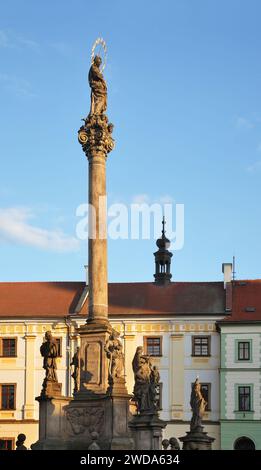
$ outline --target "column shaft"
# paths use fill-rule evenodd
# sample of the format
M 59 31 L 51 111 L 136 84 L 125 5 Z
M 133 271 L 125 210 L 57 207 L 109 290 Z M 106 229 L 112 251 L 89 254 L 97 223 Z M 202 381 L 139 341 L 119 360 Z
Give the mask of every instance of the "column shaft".
M 88 246 L 89 280 L 89 314 L 88 321 L 107 321 L 108 317 L 108 298 L 107 275 L 107 227 L 106 204 L 106 155 L 101 153 L 89 157 L 89 235 Z

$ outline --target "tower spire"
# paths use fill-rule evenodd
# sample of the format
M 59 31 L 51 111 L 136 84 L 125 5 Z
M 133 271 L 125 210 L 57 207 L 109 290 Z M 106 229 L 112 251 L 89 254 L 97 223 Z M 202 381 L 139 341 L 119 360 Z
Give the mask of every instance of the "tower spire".
M 166 236 L 165 235 L 166 231 L 165 230 L 166 220 L 165 222 L 165 217 L 163 214 L 162 227 L 162 235 Z
M 170 282 L 172 275 L 170 271 L 172 253 L 168 249 L 170 245 L 170 240 L 166 236 L 166 228 L 165 230 L 166 223 L 165 216 L 163 216 L 162 225 L 162 235 L 159 239 L 158 238 L 156 244 L 159 250 L 154 253 L 155 261 L 155 275 L 154 273 L 155 283 L 162 285 L 167 284 Z

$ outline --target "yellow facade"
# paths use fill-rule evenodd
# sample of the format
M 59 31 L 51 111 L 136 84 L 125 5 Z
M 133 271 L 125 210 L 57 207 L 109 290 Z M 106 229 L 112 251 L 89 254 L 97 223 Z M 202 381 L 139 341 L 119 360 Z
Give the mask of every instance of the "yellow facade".
M 190 320 L 166 318 L 160 320 L 147 318 L 134 320 L 125 316 L 124 320 L 111 320 L 112 325 L 119 333 L 124 346 L 125 360 L 125 373 L 128 391 L 132 393 L 134 383 L 133 379 L 132 362 L 137 346 L 143 345 L 144 338 L 150 336 L 158 336 L 162 338 L 162 356 L 154 358 L 154 363 L 158 365 L 163 383 L 163 404 L 161 416 L 169 422 L 165 432 L 166 437 L 178 437 L 184 434 L 189 428 L 190 413 L 188 397 L 189 393 L 189 385 L 195 375 L 209 372 L 209 378 L 203 380 L 212 382 L 218 373 L 219 361 L 219 352 L 212 354 L 211 358 L 193 358 L 189 349 L 190 339 L 192 334 L 212 335 L 216 339 L 215 323 L 216 319 L 207 319 Z M 51 330 L 54 337 L 61 338 L 62 356 L 57 359 L 58 379 L 62 384 L 62 395 L 71 395 L 73 388 L 70 366 L 68 367 L 79 341 L 76 329 L 85 322 L 81 317 L 72 316 L 69 320 L 58 319 L 53 321 L 41 319 L 33 320 L 0 321 L 0 338 L 8 337 L 17 338 L 17 357 L 0 357 L 0 384 L 7 383 L 16 384 L 16 410 L 0 410 L 0 439 L 13 439 L 14 443 L 18 434 L 23 433 L 27 435 L 26 443 L 27 447 L 38 440 L 38 402 L 34 399 L 40 395 L 44 372 L 39 349 L 46 331 Z M 206 414 L 209 424 L 205 427 L 216 440 L 213 447 L 219 449 L 219 428 L 216 417 L 220 410 L 216 409 Z

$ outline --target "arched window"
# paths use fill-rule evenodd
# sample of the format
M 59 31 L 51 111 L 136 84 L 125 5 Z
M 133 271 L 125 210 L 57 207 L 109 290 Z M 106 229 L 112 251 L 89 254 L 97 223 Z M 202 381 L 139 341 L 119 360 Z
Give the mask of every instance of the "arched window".
M 234 446 L 234 450 L 255 450 L 255 445 L 253 441 L 249 438 L 244 436 L 242 436 L 235 441 Z

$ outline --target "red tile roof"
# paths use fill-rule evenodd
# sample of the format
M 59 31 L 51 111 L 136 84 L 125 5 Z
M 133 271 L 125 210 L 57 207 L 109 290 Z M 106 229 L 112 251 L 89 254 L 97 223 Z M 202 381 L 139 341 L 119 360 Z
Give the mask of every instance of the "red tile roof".
M 115 283 L 109 284 L 109 315 L 146 315 L 171 314 L 175 315 L 182 314 L 188 315 L 207 314 L 225 314 L 225 293 L 222 282 L 173 282 L 165 286 L 159 286 L 153 283 Z M 85 284 L 80 282 L 5 282 L 0 284 L 0 317 L 57 317 L 73 314 L 83 291 Z M 86 315 L 88 306 L 84 304 L 79 313 Z
M 84 282 L 4 282 L 0 284 L 0 317 L 14 317 L 18 316 L 23 317 L 49 317 L 64 316 L 73 313 L 84 287 Z
M 261 279 L 256 280 L 241 280 L 232 282 L 232 310 L 231 315 L 224 320 L 226 322 L 234 322 L 261 321 Z
M 109 310 L 110 314 L 114 315 L 122 313 L 132 315 L 146 314 L 150 315 L 165 314 L 224 314 L 225 293 L 222 282 L 173 282 L 164 286 L 160 286 L 153 283 L 117 283 L 109 285 Z

